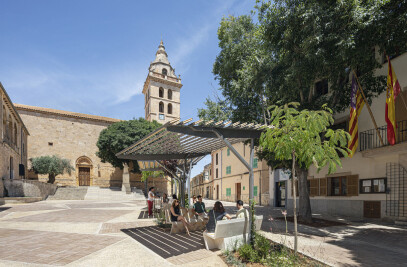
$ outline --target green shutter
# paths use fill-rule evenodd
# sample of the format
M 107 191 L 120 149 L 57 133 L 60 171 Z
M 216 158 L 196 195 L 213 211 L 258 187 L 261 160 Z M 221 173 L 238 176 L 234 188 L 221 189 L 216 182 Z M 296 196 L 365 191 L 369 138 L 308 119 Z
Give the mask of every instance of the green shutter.
M 231 196 L 231 188 L 226 188 L 226 196 Z
M 245 186 L 243 186 L 243 190 L 245 190 Z
M 253 163 L 253 168 L 257 168 L 258 166 L 258 159 L 256 158 L 254 158 Z
M 256 186 L 254 186 L 254 191 L 253 195 L 256 196 L 258 195 L 258 187 Z
M 228 147 L 227 152 L 227 156 L 230 156 L 230 149 Z
M 226 169 L 226 174 L 231 174 L 231 166 L 227 166 Z

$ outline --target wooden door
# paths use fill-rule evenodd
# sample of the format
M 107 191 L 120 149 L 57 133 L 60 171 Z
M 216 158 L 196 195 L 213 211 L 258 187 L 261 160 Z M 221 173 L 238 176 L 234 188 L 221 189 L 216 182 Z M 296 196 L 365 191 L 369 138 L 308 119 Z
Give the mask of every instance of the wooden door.
M 88 167 L 79 167 L 79 186 L 90 186 L 90 168 Z
M 236 183 L 236 201 L 239 200 L 241 200 L 241 183 Z
M 364 201 L 364 217 L 369 218 L 381 218 L 381 205 L 380 201 Z
M 219 185 L 217 185 L 216 189 L 217 195 L 216 199 L 220 200 L 219 199 Z

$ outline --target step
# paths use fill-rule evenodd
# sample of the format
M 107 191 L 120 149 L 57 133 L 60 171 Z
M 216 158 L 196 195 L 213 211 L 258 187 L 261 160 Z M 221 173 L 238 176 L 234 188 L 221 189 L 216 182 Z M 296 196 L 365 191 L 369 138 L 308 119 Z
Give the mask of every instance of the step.
M 0 202 L 3 203 L 7 204 L 24 203 L 29 203 L 38 202 L 42 200 L 42 197 L 3 197 L 5 198 L 0 198 Z

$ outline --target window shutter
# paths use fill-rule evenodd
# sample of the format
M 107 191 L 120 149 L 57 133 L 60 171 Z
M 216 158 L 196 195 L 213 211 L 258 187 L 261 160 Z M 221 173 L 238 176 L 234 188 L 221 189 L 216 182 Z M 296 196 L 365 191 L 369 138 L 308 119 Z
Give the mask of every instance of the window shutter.
M 359 189 L 358 191 L 359 180 L 358 175 L 350 175 L 348 176 L 347 177 L 347 196 L 358 196 L 358 195 Z
M 322 196 L 327 196 L 327 178 L 320 178 L 319 181 L 319 195 Z
M 318 191 L 319 183 L 319 179 L 310 179 L 309 181 L 310 185 L 309 196 L 313 197 L 314 196 L 318 196 L 319 194 L 319 189 Z

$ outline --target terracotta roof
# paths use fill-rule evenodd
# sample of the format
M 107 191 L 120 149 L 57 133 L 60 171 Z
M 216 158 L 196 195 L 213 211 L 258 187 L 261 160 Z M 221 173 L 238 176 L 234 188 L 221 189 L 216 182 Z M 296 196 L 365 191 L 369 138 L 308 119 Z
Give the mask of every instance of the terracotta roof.
M 98 121 L 112 123 L 121 121 L 121 120 L 113 118 L 104 117 L 102 116 L 92 115 L 80 113 L 59 110 L 48 108 L 39 107 L 20 104 L 14 104 L 15 108 L 18 110 L 30 111 L 48 114 L 53 114 L 67 117 L 84 119 L 87 120 Z

